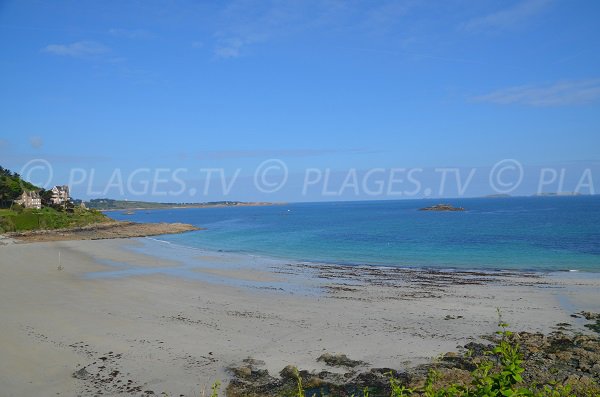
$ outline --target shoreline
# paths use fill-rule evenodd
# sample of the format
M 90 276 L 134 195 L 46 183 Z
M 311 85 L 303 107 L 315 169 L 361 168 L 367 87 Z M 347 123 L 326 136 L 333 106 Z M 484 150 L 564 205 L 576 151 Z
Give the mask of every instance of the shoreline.
M 204 229 L 189 224 L 179 223 L 140 223 L 125 221 L 110 220 L 110 221 L 95 223 L 84 226 L 55 229 L 39 229 L 27 231 L 4 233 L 0 238 L 14 240 L 18 243 L 28 243 L 37 242 L 91 240 L 129 238 L 153 236 L 171 234 L 176 234 Z
M 111 219 L 107 221 L 83 226 L 55 229 L 40 229 L 0 234 L 0 246 L 11 241 L 18 243 L 112 239 L 122 239 L 152 237 L 159 237 L 163 235 L 177 234 L 207 229 L 184 223 L 170 223 L 164 222 L 158 223 L 138 222 Z M 366 267 L 370 268 L 395 269 L 400 269 L 408 271 L 417 271 L 443 273 L 456 273 L 490 275 L 498 275 L 515 273 L 520 275 L 537 274 L 545 275 L 580 274 L 600 277 L 600 273 L 583 269 L 540 269 L 526 268 L 522 269 L 502 268 L 487 268 L 420 265 L 399 265 L 376 263 L 323 261 L 319 260 L 299 259 L 265 253 L 256 253 L 248 251 L 230 251 L 180 244 L 157 238 L 153 239 L 160 243 L 176 246 L 180 248 L 211 252 L 238 254 L 266 260 L 291 261 L 309 265 L 338 266 L 356 268 Z M 121 210 L 105 210 L 108 212 Z
M 315 372 L 332 369 L 315 359 L 325 353 L 343 353 L 374 368 L 409 368 L 429 362 L 432 358 L 495 332 L 497 323 L 496 308 L 500 307 L 511 328 L 533 332 L 552 332 L 559 322 L 572 322 L 572 309 L 600 311 L 594 299 L 600 280 L 583 278 L 511 275 L 476 275 L 322 265 L 312 266 L 294 262 L 191 249 L 186 250 L 148 238 L 44 242 L 0 246 L 0 308 L 2 312 L 0 353 L 6 364 L 0 363 L 0 383 L 7 395 L 80 394 L 130 395 L 122 389 L 123 384 L 157 393 L 196 395 L 218 379 L 225 383 L 233 377 L 227 368 L 238 366 L 248 357 L 265 362 L 263 367 L 273 375 L 289 364 Z M 583 325 L 573 325 L 574 329 L 585 332 Z
M 153 240 L 159 243 L 181 248 L 186 249 L 210 252 L 223 254 L 246 255 L 252 257 L 261 258 L 265 260 L 272 260 L 292 262 L 310 265 L 324 265 L 350 267 L 360 267 L 379 268 L 400 269 L 410 271 L 427 271 L 443 273 L 476 273 L 496 275 L 497 274 L 511 273 L 520 274 L 539 274 L 546 275 L 583 274 L 594 277 L 596 276 L 600 278 L 600 271 L 592 271 L 585 269 L 542 269 L 526 268 L 522 269 L 502 268 L 450 267 L 427 265 L 399 265 L 375 263 L 354 262 L 341 262 L 322 260 L 301 259 L 280 255 L 257 252 L 238 250 L 235 251 L 187 245 L 160 239 L 160 235 L 155 235 Z

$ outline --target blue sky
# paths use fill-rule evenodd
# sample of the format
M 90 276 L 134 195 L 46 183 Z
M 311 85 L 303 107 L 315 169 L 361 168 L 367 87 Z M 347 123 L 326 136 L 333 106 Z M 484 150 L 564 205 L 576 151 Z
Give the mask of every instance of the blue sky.
M 228 174 L 241 167 L 241 176 L 250 176 L 260 162 L 273 158 L 284 160 L 291 174 L 302 174 L 307 167 L 340 171 L 378 167 L 490 167 L 499 160 L 512 157 L 527 166 L 550 166 L 585 162 L 598 169 L 600 138 L 600 3 L 596 1 L 525 0 L 517 1 L 270 1 L 236 0 L 228 2 L 162 1 L 4 1 L 0 2 L 0 164 L 19 171 L 30 159 L 45 159 L 53 165 L 55 184 L 68 179 L 71 168 L 95 169 L 97 181 L 107 181 L 116 167 L 128 174 L 138 168 L 224 168 Z M 289 200 L 303 199 L 292 188 L 274 198 Z M 191 201 L 222 198 L 215 192 Z M 240 189 L 237 193 L 240 199 L 256 198 Z M 189 180 L 202 178 L 187 174 Z

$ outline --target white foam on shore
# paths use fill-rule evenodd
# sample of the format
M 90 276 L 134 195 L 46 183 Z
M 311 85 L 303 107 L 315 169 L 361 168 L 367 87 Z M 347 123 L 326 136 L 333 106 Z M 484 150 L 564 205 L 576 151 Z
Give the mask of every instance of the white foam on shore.
M 145 237 L 146 239 L 162 243 L 172 245 L 174 244 L 170 242 L 165 240 L 161 240 L 156 238 L 149 237 Z
M 384 269 L 398 269 L 414 271 L 433 271 L 443 273 L 480 273 L 492 275 L 511 274 L 530 274 L 547 275 L 571 273 L 586 274 L 593 278 L 600 277 L 600 272 L 592 272 L 584 270 L 574 269 L 567 269 L 557 270 L 551 269 L 513 268 L 483 267 L 479 268 L 475 267 L 449 267 L 425 265 L 417 265 L 413 266 L 369 263 L 350 263 L 330 261 L 325 261 L 288 258 L 282 256 L 242 251 L 217 250 L 213 248 L 199 247 L 162 240 L 154 237 L 144 237 L 145 239 L 168 245 L 171 247 L 221 256 L 234 256 L 240 259 L 244 258 L 253 260 L 260 259 L 271 262 L 282 263 L 296 263 L 309 266 L 314 265 L 320 266 L 324 265 L 329 266 L 345 266 Z

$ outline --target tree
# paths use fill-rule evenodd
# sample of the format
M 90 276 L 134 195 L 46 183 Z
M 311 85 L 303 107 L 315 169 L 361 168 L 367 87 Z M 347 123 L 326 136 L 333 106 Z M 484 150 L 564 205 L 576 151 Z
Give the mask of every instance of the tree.
M 39 193 L 41 198 L 42 205 L 45 206 L 52 206 L 52 191 L 50 190 L 41 189 Z
M 6 208 L 10 206 L 14 200 L 18 199 L 24 191 L 39 191 L 40 188 L 22 179 L 18 173 L 14 172 L 14 173 L 7 169 L 0 166 L 0 207 Z

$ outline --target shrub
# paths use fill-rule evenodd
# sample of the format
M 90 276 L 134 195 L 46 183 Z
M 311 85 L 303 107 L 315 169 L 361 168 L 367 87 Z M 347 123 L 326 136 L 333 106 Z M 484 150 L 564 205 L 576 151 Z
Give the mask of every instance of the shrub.
M 391 397 L 551 397 L 568 397 L 575 396 L 598 397 L 600 393 L 597 384 L 573 385 L 556 383 L 543 385 L 525 385 L 521 375 L 525 370 L 519 344 L 512 337 L 513 333 L 508 330 L 508 324 L 504 323 L 499 313 L 500 320 L 499 325 L 500 329 L 497 333 L 499 337 L 492 349 L 485 353 L 487 358 L 476 364 L 476 368 L 470 373 L 470 383 L 464 384 L 453 383 L 442 387 L 435 387 L 441 377 L 441 373 L 432 368 L 429 372 L 422 387 L 411 389 L 405 385 L 390 372 L 389 378 Z M 297 391 L 294 397 L 308 397 L 302 386 L 302 379 L 297 375 Z M 364 397 L 370 395 L 367 388 L 363 393 Z

